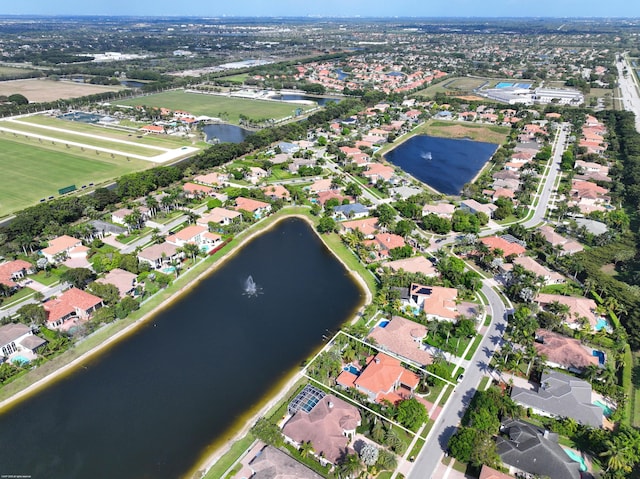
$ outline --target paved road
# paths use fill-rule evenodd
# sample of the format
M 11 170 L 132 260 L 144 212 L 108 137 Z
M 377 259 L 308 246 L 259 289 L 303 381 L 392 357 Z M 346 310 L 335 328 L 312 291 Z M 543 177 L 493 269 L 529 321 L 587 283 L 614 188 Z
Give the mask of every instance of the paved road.
M 500 342 L 506 327 L 505 307 L 501 299 L 495 291 L 486 283 L 482 286 L 482 291 L 489 301 L 489 309 L 492 316 L 492 322 L 464 374 L 464 379 L 457 385 L 428 436 L 427 440 L 416 460 L 408 479 L 440 479 L 434 475 L 446 450 L 450 438 L 454 433 L 482 378 L 488 371 L 490 361 Z
M 632 111 L 635 115 L 636 130 L 640 133 L 640 97 L 639 86 L 632 67 L 625 54 L 620 61 L 617 62 L 618 76 L 618 82 L 622 98 L 623 106 L 626 111 Z M 623 74 L 625 67 L 627 71 L 627 75 Z

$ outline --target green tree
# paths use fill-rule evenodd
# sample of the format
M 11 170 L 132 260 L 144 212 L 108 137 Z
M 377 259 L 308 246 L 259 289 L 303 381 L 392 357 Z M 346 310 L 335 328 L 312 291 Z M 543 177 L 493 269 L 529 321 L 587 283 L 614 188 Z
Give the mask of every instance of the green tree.
M 278 448 L 284 444 L 284 439 L 278 426 L 271 421 L 264 417 L 261 417 L 251 429 L 252 433 L 259 439 L 265 443 Z
M 46 312 L 44 308 L 41 304 L 29 303 L 20 307 L 17 312 L 20 318 L 20 322 L 27 324 L 45 325 L 46 320 L 47 316 Z
M 409 398 L 411 399 L 404 400 L 399 403 L 397 407 L 397 416 L 396 418 L 398 422 L 409 429 L 416 431 L 422 424 L 428 420 L 428 414 L 424 406 L 414 398 Z
M 71 268 L 63 272 L 61 276 L 61 281 L 69 283 L 75 287 L 80 289 L 84 289 L 91 281 L 95 280 L 96 276 L 94 272 L 89 269 L 85 268 Z
M 115 305 L 120 299 L 119 292 L 118 288 L 112 284 L 102 283 L 94 281 L 90 284 L 88 288 L 90 292 L 98 296 L 103 299 L 104 303 L 109 306 Z
M 337 230 L 337 225 L 334 219 L 326 216 L 321 218 L 316 228 L 318 232 L 323 233 L 321 234 L 327 233 L 331 233 Z

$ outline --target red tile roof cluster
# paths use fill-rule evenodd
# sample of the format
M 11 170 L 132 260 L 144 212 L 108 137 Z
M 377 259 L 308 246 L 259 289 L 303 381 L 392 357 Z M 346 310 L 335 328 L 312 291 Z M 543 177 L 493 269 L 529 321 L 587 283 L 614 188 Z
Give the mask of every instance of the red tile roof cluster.
M 87 316 L 87 311 L 102 304 L 102 299 L 96 296 L 74 287 L 72 287 L 56 298 L 45 302 L 43 306 L 48 315 L 47 322 L 54 322 L 67 316 L 75 312 L 80 316 Z

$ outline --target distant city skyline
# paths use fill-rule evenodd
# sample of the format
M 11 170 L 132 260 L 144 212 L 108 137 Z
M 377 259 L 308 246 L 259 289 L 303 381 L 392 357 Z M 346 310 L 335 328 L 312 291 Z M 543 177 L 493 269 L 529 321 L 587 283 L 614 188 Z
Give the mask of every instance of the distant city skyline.
M 0 9 L 0 15 L 82 15 L 169 16 L 217 17 L 222 16 L 277 16 L 300 17 L 310 16 L 331 17 L 530 17 L 577 17 L 640 18 L 640 3 L 627 0 L 610 0 L 606 2 L 591 0 L 539 0 L 535 2 L 527 2 L 520 0 L 450 0 L 443 2 L 424 0 L 400 0 L 393 2 L 386 0 L 306 0 L 236 0 L 232 2 L 223 2 L 219 0 L 194 0 L 184 3 L 173 0 L 101 0 L 90 2 L 83 0 L 23 0 L 19 2 L 4 2 Z

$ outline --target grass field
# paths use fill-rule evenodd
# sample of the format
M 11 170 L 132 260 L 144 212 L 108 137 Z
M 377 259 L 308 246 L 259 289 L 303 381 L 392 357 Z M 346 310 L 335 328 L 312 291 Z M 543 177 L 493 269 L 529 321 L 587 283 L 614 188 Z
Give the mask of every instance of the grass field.
M 125 88 L 119 85 L 111 86 L 84 84 L 67 81 L 58 81 L 43 79 L 27 79 L 23 80 L 15 80 L 0 82 L 0 95 L 22 94 L 31 102 L 47 102 L 65 99 L 75 98 L 100 93 L 123 90 Z
M 184 146 L 188 146 L 192 144 L 192 140 L 186 140 L 180 137 L 165 135 L 142 135 L 133 127 L 126 128 L 110 127 L 76 121 L 65 120 L 46 115 L 34 115 L 20 118 L 21 122 L 47 126 L 68 130 L 74 132 L 98 135 L 106 139 L 114 139 L 137 143 L 141 145 L 147 145 L 170 149 L 175 149 Z M 205 148 L 209 146 L 203 140 L 195 145 L 196 146 Z M 42 128 L 41 132 L 45 134 L 46 130 Z M 51 136 L 50 132 L 47 136 Z
M 292 115 L 297 107 L 306 110 L 312 108 L 312 105 L 295 104 L 264 100 L 256 100 L 209 94 L 188 93 L 181 90 L 154 94 L 116 102 L 119 105 L 133 106 L 164 107 L 173 110 L 183 110 L 197 116 L 203 115 L 222 118 L 232 123 L 239 123 L 240 115 L 243 115 L 255 121 L 267 119 L 280 119 Z
M 21 76 L 28 75 L 34 72 L 35 70 L 28 69 L 24 68 L 20 68 L 4 66 L 0 66 L 0 80 L 7 78 L 14 78 L 17 76 Z
M 79 155 L 62 150 L 63 146 L 53 149 L 42 147 L 34 140 L 29 144 L 13 141 L 0 134 L 0 165 L 2 169 L 3 186 L 0 190 L 0 216 L 4 216 L 39 202 L 41 198 L 47 198 L 52 195 L 58 196 L 58 189 L 74 184 L 79 188 L 90 183 L 98 184 L 130 172 L 144 169 L 153 166 L 153 163 L 132 159 L 128 162 L 122 158 L 112 158 L 104 154 L 97 157 L 93 151 L 93 157 Z
M 245 80 L 249 77 L 249 74 L 245 73 L 244 74 L 240 74 L 222 77 L 217 78 L 216 81 L 219 82 L 228 82 L 236 84 L 243 84 Z

